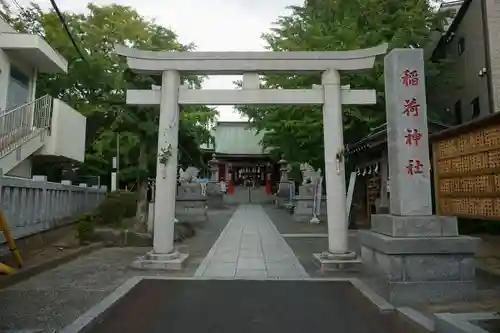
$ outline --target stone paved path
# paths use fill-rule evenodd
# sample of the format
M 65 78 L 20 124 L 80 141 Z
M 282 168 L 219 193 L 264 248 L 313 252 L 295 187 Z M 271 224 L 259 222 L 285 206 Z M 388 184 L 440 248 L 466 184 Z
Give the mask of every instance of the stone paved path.
M 241 278 L 254 279 L 277 278 L 307 278 L 308 275 L 288 245 L 269 218 L 263 208 L 259 205 L 240 205 L 208 254 L 196 271 L 195 276 L 209 278 Z

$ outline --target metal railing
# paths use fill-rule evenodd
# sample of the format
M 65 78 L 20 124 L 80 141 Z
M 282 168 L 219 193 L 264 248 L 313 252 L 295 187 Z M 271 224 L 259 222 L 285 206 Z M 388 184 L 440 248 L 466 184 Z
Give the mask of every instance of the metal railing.
M 51 123 L 52 109 L 52 96 L 46 95 L 33 101 L 14 108 L 0 115 L 0 157 L 15 149 L 31 138 L 41 129 L 49 129 Z

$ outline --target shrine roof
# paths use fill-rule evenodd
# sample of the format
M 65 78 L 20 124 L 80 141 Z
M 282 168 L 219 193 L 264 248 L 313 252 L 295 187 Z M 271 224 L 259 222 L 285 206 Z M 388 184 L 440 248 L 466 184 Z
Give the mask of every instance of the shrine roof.
M 434 133 L 430 134 L 430 141 L 434 141 L 441 140 L 451 137 L 477 130 L 493 126 L 498 126 L 500 123 L 500 112 L 495 112 L 471 120 L 467 122 L 463 123 L 459 125 L 451 126 L 441 131 Z
M 257 131 L 250 127 L 250 123 L 246 121 L 238 121 L 234 122 L 224 121 L 218 121 L 211 134 L 214 137 L 215 145 L 203 145 L 200 149 L 212 151 L 217 155 L 238 156 L 264 156 L 268 154 L 268 150 L 262 149 L 261 141 L 264 136 L 264 132 L 257 133 Z
M 387 122 L 373 129 L 366 137 L 361 140 L 347 146 L 346 151 L 347 155 L 354 155 L 360 152 L 377 147 L 387 142 Z M 450 126 L 436 121 L 428 120 L 428 128 L 429 134 L 434 134 L 446 130 L 450 128 Z

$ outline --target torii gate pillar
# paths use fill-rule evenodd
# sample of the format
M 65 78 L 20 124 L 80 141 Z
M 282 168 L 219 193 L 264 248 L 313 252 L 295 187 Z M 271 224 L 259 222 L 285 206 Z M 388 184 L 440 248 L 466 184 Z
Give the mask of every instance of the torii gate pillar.
M 324 91 L 323 116 L 324 136 L 325 179 L 327 202 L 328 224 L 328 252 L 332 254 L 345 254 L 348 250 L 347 238 L 348 230 L 346 203 L 346 197 L 345 170 L 343 161 L 337 160 L 337 153 L 341 153 L 344 147 L 343 138 L 343 121 L 340 74 L 335 70 L 326 70 L 322 76 L 322 83 Z
M 179 112 L 178 104 L 193 105 L 298 104 L 323 105 L 325 162 L 329 243 L 327 251 L 313 256 L 325 270 L 355 267 L 360 262 L 354 253 L 348 251 L 348 224 L 346 206 L 346 187 L 345 182 L 342 104 L 376 104 L 376 92 L 372 90 L 352 90 L 348 87 L 341 87 L 339 71 L 347 71 L 372 68 L 376 56 L 386 53 L 387 43 L 369 49 L 335 52 L 162 52 L 135 50 L 122 46 L 116 46 L 116 53 L 127 57 L 128 66 L 138 74 L 162 75 L 162 89 L 127 90 L 127 105 L 160 105 L 160 118 L 158 148 L 159 154 L 157 166 L 154 241 L 153 251 L 139 260 L 137 266 L 144 268 L 179 268 L 188 255 L 176 252 L 174 248 L 174 226 Z M 260 89 L 258 74 L 279 73 L 322 73 L 322 85 L 311 89 Z M 180 85 L 179 73 L 194 75 L 243 75 L 243 88 L 239 90 L 199 90 Z
M 163 202 L 156 202 L 162 209 L 155 209 L 155 221 L 164 221 L 157 225 L 154 233 L 153 254 L 176 254 L 174 248 L 174 230 L 175 202 L 177 183 L 177 178 L 170 175 L 177 175 L 178 145 L 179 117 L 179 111 L 178 98 L 180 83 L 180 76 L 178 72 L 170 70 L 163 72 L 162 81 L 159 124 L 158 149 L 157 168 L 156 176 L 157 198 L 164 198 Z

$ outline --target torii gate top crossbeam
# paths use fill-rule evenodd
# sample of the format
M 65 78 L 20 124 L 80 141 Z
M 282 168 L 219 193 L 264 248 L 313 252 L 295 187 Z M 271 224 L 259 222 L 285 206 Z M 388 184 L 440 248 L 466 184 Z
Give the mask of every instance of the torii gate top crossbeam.
M 153 75 L 158 75 L 167 70 L 174 70 L 190 74 L 235 75 L 251 72 L 263 74 L 277 72 L 288 72 L 292 73 L 303 72 L 322 72 L 329 69 L 344 70 L 354 70 L 372 68 L 376 57 L 386 53 L 388 45 L 384 43 L 376 47 L 351 51 L 304 51 L 282 52 L 163 52 L 139 50 L 116 44 L 115 49 L 116 54 L 127 57 L 127 63 L 130 69 L 137 73 Z

